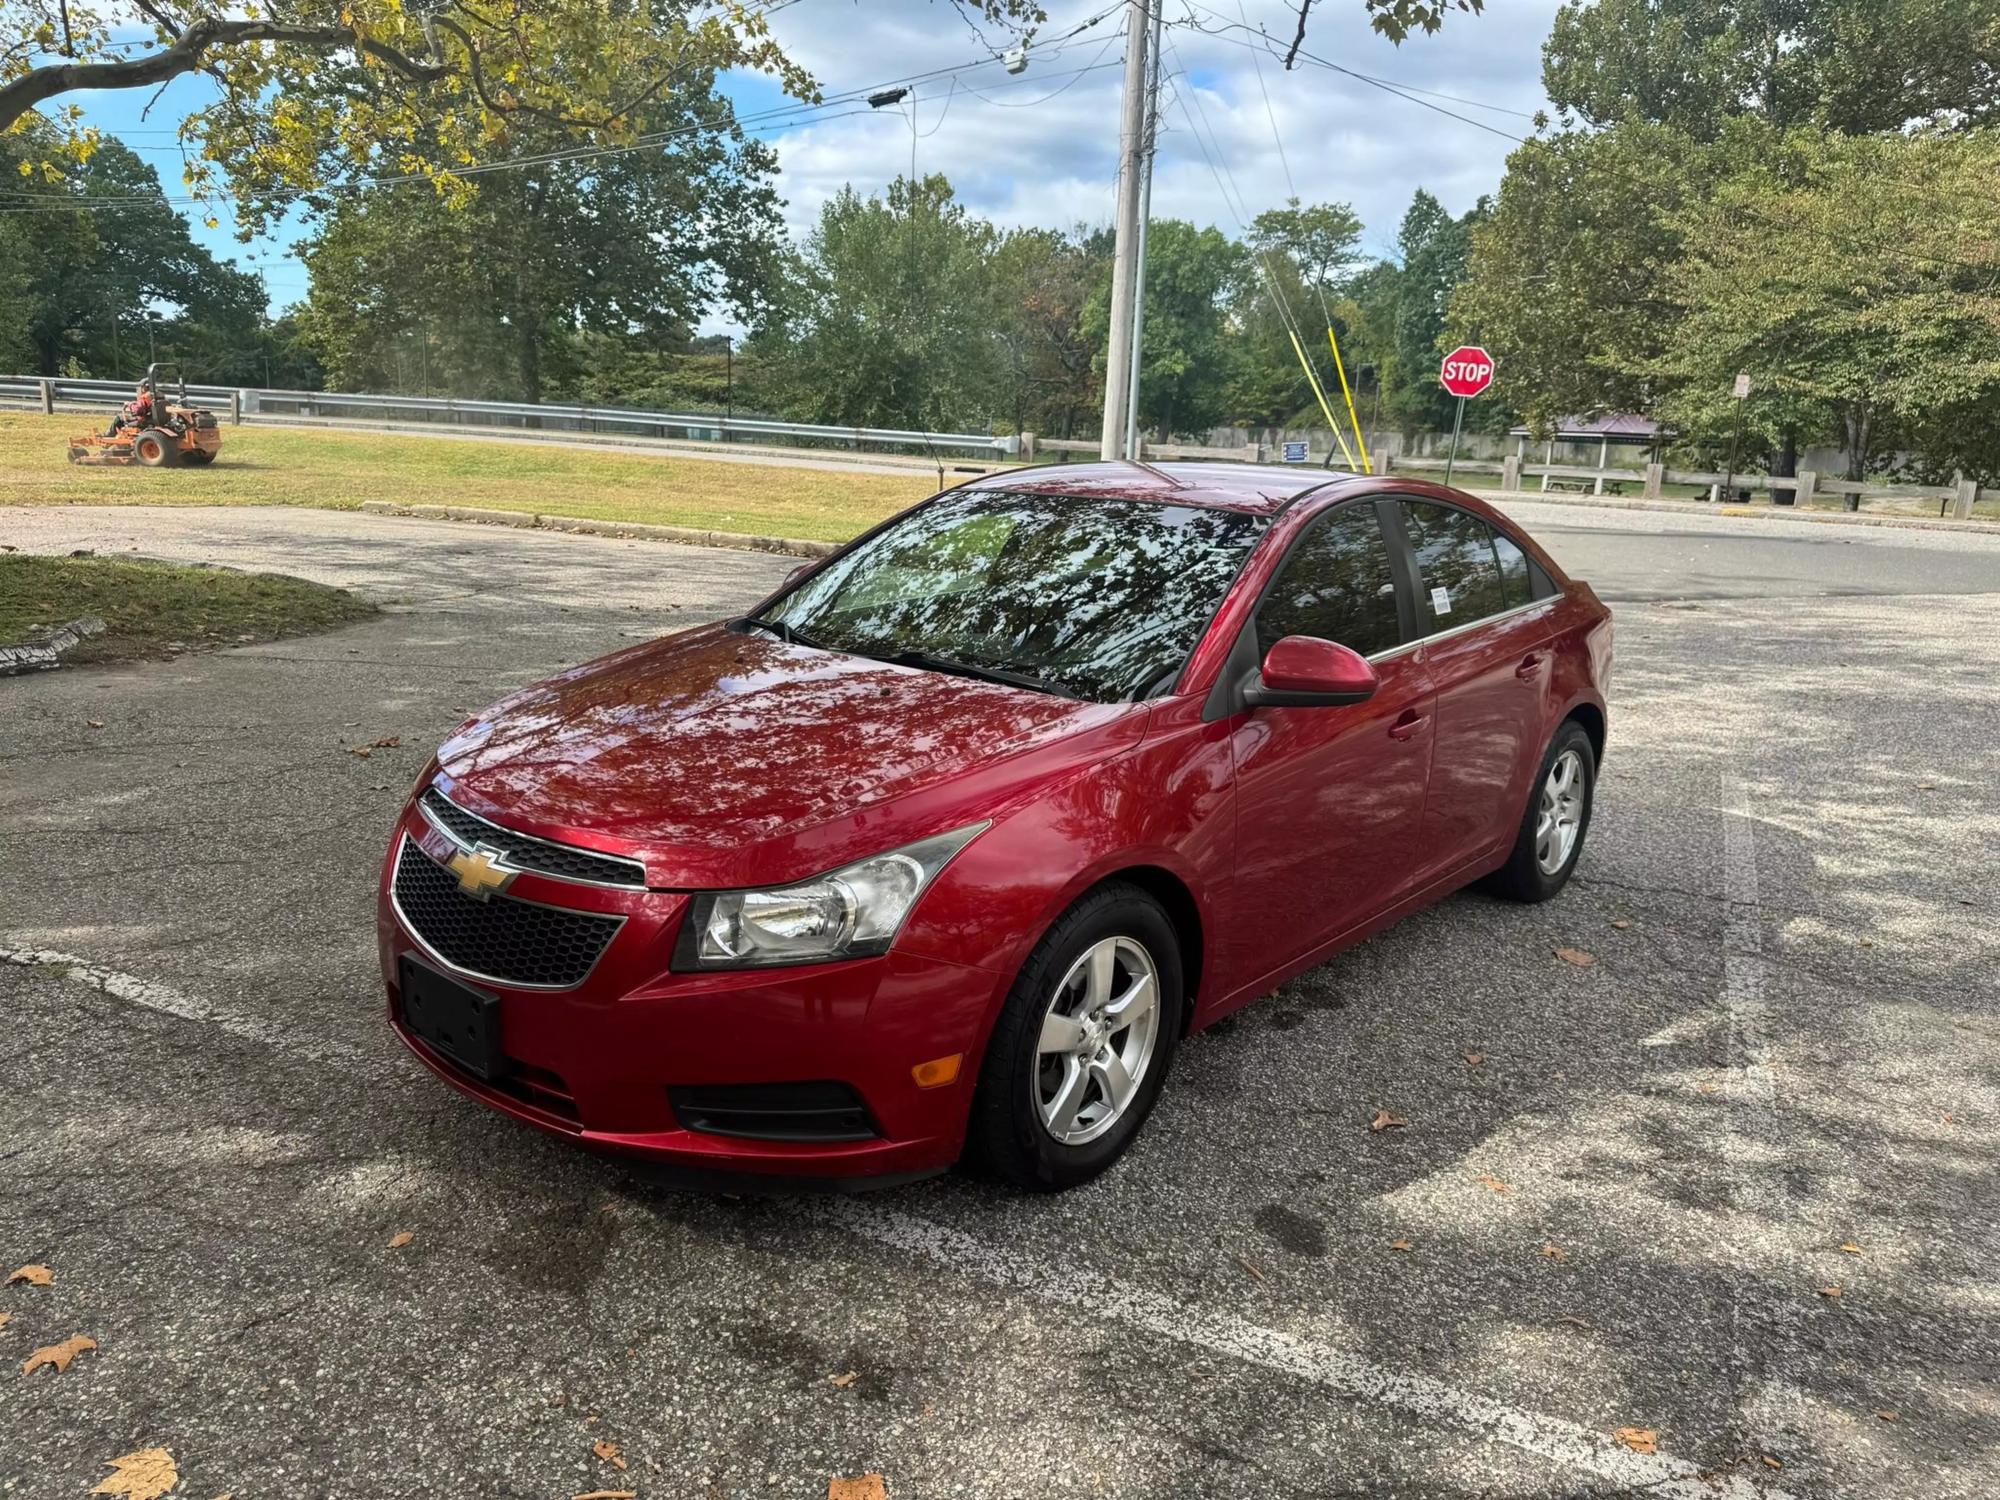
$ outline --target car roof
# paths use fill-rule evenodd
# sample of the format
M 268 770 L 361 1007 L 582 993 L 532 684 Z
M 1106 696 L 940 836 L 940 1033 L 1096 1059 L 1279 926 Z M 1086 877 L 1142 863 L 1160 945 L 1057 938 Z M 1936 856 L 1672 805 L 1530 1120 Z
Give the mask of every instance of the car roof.
M 1300 496 L 1325 487 L 1363 478 L 1350 472 L 1291 466 L 1228 463 L 1111 461 L 1107 462 L 1052 464 L 992 473 L 972 482 L 967 488 L 1130 499 L 1232 510 L 1267 516 L 1275 515 Z

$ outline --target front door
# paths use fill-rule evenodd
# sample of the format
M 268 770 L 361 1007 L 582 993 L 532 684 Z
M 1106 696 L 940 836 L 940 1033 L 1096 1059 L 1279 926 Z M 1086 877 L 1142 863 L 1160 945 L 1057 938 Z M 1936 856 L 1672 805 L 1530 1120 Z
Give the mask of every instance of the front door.
M 1271 974 L 1392 905 L 1414 885 L 1433 735 L 1434 691 L 1419 654 L 1403 650 L 1405 609 L 1399 610 L 1397 575 L 1375 501 L 1364 499 L 1329 511 L 1298 539 L 1267 590 L 1254 621 L 1258 660 L 1282 636 L 1308 635 L 1338 642 L 1376 660 L 1381 685 L 1371 700 L 1342 707 L 1259 707 L 1239 714 L 1233 731 L 1238 817 L 1238 860 L 1230 927 L 1241 974 Z

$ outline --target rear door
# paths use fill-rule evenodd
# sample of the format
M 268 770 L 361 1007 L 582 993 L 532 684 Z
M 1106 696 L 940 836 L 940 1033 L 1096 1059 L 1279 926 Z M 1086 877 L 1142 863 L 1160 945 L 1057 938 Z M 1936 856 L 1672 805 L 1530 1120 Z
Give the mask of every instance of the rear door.
M 1428 675 L 1414 654 L 1403 649 L 1410 627 L 1407 589 L 1398 587 L 1398 561 L 1378 503 L 1364 500 L 1331 509 L 1299 537 L 1274 577 L 1252 620 L 1256 663 L 1284 635 L 1309 635 L 1338 642 L 1374 659 L 1381 685 L 1371 700 L 1342 707 L 1264 707 L 1236 713 L 1232 744 L 1237 776 L 1238 859 L 1230 928 L 1243 974 L 1268 975 L 1392 904 L 1414 882 L 1432 740 L 1432 692 Z
M 1420 881 L 1472 863 L 1512 844 L 1526 803 L 1528 785 L 1543 749 L 1540 739 L 1551 675 L 1552 597 L 1536 598 L 1545 583 L 1520 548 L 1481 517 L 1445 502 L 1405 498 L 1396 507 L 1415 574 L 1419 654 L 1436 689 L 1436 734 L 1423 828 Z

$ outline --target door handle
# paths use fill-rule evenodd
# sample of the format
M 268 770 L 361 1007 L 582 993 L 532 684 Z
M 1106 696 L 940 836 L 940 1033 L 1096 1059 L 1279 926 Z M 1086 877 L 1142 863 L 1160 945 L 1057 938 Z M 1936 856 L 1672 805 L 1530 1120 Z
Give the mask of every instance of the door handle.
M 1406 741 L 1417 735 L 1428 722 L 1428 716 L 1412 710 L 1406 710 L 1391 726 L 1388 731 L 1389 737 L 1399 741 Z
M 1518 679 L 1527 680 L 1532 678 L 1538 674 L 1544 662 L 1544 657 L 1537 653 L 1526 656 L 1515 670 L 1515 675 Z

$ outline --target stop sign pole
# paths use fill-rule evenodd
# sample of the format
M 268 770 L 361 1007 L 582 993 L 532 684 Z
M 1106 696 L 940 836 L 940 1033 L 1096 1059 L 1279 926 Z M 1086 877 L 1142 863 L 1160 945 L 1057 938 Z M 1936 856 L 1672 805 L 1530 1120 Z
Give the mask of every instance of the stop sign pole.
M 1447 393 L 1457 397 L 1454 426 L 1444 482 L 1450 486 L 1455 465 L 1456 451 L 1459 443 L 1466 400 L 1481 394 L 1491 385 L 1495 370 L 1494 361 L 1482 346 L 1462 345 L 1445 356 L 1440 369 L 1440 382 Z

